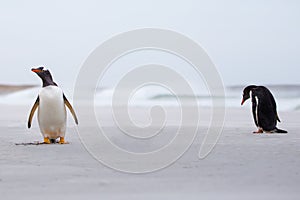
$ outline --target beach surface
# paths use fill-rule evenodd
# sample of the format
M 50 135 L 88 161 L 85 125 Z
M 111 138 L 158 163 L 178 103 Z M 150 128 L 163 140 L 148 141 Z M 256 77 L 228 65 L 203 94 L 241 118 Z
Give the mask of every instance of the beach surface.
M 279 113 L 282 121 L 279 125 L 280 128 L 288 130 L 289 134 L 251 134 L 255 129 L 250 111 L 247 107 L 226 109 L 225 125 L 219 140 L 212 152 L 204 159 L 199 159 L 198 154 L 204 136 L 209 126 L 209 120 L 200 120 L 200 125 L 194 142 L 186 153 L 173 164 L 159 171 L 143 174 L 132 174 L 120 172 L 103 165 L 87 151 L 81 141 L 71 117 L 69 114 L 66 140 L 70 143 L 63 145 L 56 144 L 46 145 L 15 145 L 22 143 L 29 143 L 43 140 L 35 117 L 31 130 L 26 128 L 27 118 L 32 105 L 25 106 L 13 105 L 1 105 L 0 126 L 0 189 L 1 199 L 101 199 L 224 199 L 299 199 L 300 193 L 300 133 L 299 122 L 300 112 L 290 111 Z M 111 133 L 114 141 L 119 144 L 137 151 L 146 151 L 157 144 L 139 145 L 133 147 L 115 133 L 120 132 L 111 119 L 111 113 L 108 107 L 98 107 L 97 109 L 104 121 L 103 126 L 107 133 Z M 89 124 L 89 118 L 79 112 L 79 125 L 91 132 L 97 132 L 97 124 Z M 178 118 L 174 115 L 168 115 L 168 132 L 172 132 L 172 126 L 177 124 Z M 135 108 L 134 112 L 138 120 L 146 116 L 142 108 Z M 200 109 L 201 116 L 209 116 L 209 109 Z M 192 127 L 188 124 L 185 131 Z
M 0 84 L 0 95 L 3 95 L 12 93 L 24 90 L 31 88 L 36 87 L 36 85 L 8 85 Z

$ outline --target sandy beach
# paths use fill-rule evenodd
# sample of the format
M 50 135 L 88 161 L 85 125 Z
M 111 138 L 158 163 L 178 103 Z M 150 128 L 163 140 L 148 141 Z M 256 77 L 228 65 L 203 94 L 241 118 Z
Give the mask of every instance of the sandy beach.
M 191 147 L 182 157 L 169 167 L 152 173 L 144 174 L 131 174 L 119 172 L 105 166 L 91 156 L 82 145 L 71 118 L 70 114 L 66 139 L 71 144 L 61 145 L 57 144 L 49 145 L 14 145 L 18 143 L 27 143 L 42 140 L 35 118 L 32 129 L 27 129 L 26 124 L 29 111 L 31 106 L 1 105 L 0 127 L 1 131 L 0 140 L 0 189 L 1 199 L 84 199 L 219 199 L 298 199 L 300 194 L 299 188 L 300 180 L 299 168 L 300 164 L 300 149 L 299 112 L 280 112 L 282 122 L 279 127 L 289 130 L 289 134 L 263 134 L 255 135 L 251 133 L 255 128 L 248 108 L 234 109 L 227 109 L 225 125 L 218 143 L 211 153 L 203 160 L 198 159 L 198 153 L 205 131 L 209 127 L 205 120 L 201 122 L 196 139 Z M 119 131 L 111 121 L 108 107 L 98 107 L 105 121 L 104 126 L 106 130 L 112 134 Z M 79 114 L 79 126 L 85 126 L 87 131 L 96 131 L 96 125 L 89 124 L 89 119 L 84 114 Z M 116 143 L 127 146 L 123 140 L 114 135 Z M 144 113 L 137 107 L 134 112 L 142 117 Z M 209 114 L 209 109 L 202 109 L 201 112 L 204 116 Z M 176 117 L 171 117 L 169 123 L 176 122 Z M 137 150 L 143 150 L 143 146 L 139 146 Z M 191 127 L 186 127 L 187 132 Z
M 0 8 L 0 67 L 0 200 L 212 200 L 300 200 L 300 50 L 300 1 L 295 0 L 285 1 L 222 0 L 204 1 L 189 0 L 143 1 L 138 0 L 122 1 L 71 0 L 57 1 L 2 1 Z M 253 134 L 258 130 L 252 116 L 252 112 L 260 128 L 283 133 L 273 133 Z M 66 135 L 51 144 L 44 144 L 63 134 L 65 129 L 64 103 L 67 111 Z M 40 108 L 36 111 L 31 124 L 28 120 L 31 109 Z M 41 135 L 37 117 L 39 111 L 41 128 L 47 138 Z M 281 121 L 275 130 L 276 111 Z
M 24 90 L 31 88 L 36 87 L 36 85 L 8 85 L 0 84 L 0 95 L 3 95 L 12 93 Z

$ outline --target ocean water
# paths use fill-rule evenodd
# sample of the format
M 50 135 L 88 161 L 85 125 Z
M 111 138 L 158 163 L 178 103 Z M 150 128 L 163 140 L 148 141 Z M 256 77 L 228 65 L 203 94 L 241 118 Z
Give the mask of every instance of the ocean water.
M 137 106 L 152 106 L 156 105 L 167 106 L 181 106 L 180 98 L 187 104 L 195 98 L 199 106 L 210 107 L 212 106 L 212 98 L 221 98 L 219 97 L 213 97 L 206 91 L 202 93 L 190 94 L 173 94 L 167 90 L 156 86 L 150 87 L 148 86 L 132 93 L 128 98 L 122 101 L 122 105 Z M 300 85 L 274 85 L 272 86 L 268 86 L 275 98 L 277 103 L 277 107 L 279 111 L 285 111 L 300 110 Z M 0 95 L 0 104 L 5 105 L 32 105 L 34 102 L 40 89 L 39 87 L 29 89 L 4 95 Z M 226 87 L 225 94 L 225 103 L 226 107 L 230 108 L 232 107 L 237 108 L 241 107 L 241 102 L 243 86 L 232 86 L 230 87 Z M 98 106 L 108 106 L 112 105 L 112 101 L 115 90 L 112 88 L 104 88 L 96 90 L 94 96 L 94 104 Z M 64 89 L 65 93 L 71 102 L 72 101 L 73 93 L 73 88 Z M 250 99 L 243 105 L 250 108 L 251 103 Z
M 300 85 L 267 85 L 266 87 L 270 90 L 274 97 L 276 101 L 277 105 L 277 109 L 280 111 L 287 111 L 300 110 Z M 241 101 L 242 97 L 242 93 L 243 89 L 246 86 L 231 86 L 226 88 L 226 96 L 227 106 L 229 107 L 233 107 L 240 106 Z M 250 107 L 251 103 L 251 100 L 248 100 L 248 102 L 244 104 Z

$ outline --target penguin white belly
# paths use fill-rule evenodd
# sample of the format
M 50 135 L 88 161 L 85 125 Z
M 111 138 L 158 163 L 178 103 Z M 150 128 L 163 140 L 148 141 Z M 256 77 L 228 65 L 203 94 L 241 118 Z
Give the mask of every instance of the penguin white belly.
M 48 86 L 43 88 L 42 88 L 39 94 L 38 120 L 39 126 L 44 138 L 55 139 L 59 137 L 63 137 L 65 136 L 66 124 L 66 110 L 63 98 L 63 93 L 61 89 L 59 87 L 55 86 Z
M 257 96 L 255 96 L 256 101 L 256 105 L 255 112 L 256 121 L 259 122 L 258 115 L 258 108 L 259 100 Z

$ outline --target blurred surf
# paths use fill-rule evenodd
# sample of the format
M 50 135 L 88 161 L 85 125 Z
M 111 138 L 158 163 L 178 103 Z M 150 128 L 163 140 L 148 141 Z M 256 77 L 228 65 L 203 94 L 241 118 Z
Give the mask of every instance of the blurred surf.
M 181 100 L 188 104 L 190 102 L 195 99 L 199 106 L 212 107 L 212 98 L 221 99 L 221 97 L 212 97 L 207 90 L 202 93 L 188 94 L 173 94 L 165 88 L 161 88 L 157 86 L 146 86 L 148 87 L 143 87 L 138 90 L 131 93 L 127 102 L 122 102 L 124 105 L 128 103 L 131 106 L 151 106 L 155 105 L 170 106 L 179 106 Z M 0 104 L 4 104 L 31 105 L 34 101 L 39 91 L 40 87 L 30 86 L 0 86 Z M 273 94 L 277 102 L 278 111 L 300 110 L 300 85 L 271 85 L 267 86 Z M 226 97 L 225 99 L 226 107 L 240 107 L 241 96 L 244 86 L 233 86 L 227 87 L 225 91 Z M 112 88 L 100 88 L 95 91 L 94 98 L 94 104 L 98 106 L 102 105 L 106 106 L 112 105 L 112 100 L 115 90 Z M 73 93 L 73 89 L 69 88 L 63 88 L 69 99 L 72 99 Z M 245 104 L 250 107 L 250 103 Z

